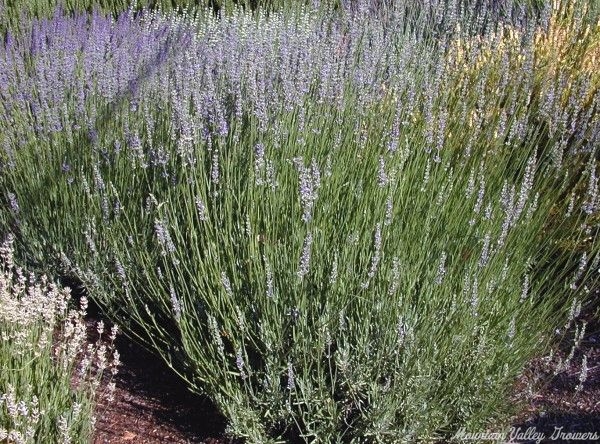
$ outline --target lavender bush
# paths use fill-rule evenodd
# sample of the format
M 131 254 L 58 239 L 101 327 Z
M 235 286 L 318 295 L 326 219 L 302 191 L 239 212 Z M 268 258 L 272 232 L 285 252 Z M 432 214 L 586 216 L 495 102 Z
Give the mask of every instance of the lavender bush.
M 476 429 L 503 420 L 509 388 L 529 358 L 544 351 L 556 328 L 567 322 L 572 300 L 587 301 L 598 270 L 596 152 L 600 135 L 597 70 L 572 68 L 589 64 L 599 27 L 585 29 L 583 10 L 557 4 L 544 10 L 538 20 L 501 1 L 485 10 L 436 1 L 425 8 L 371 7 L 367 4 L 264 15 L 239 12 L 216 19 L 210 10 L 193 16 L 156 13 L 108 18 L 98 13 L 34 22 L 26 32 L 9 39 L 0 50 L 0 117 L 12 130 L 0 135 L 3 199 L 0 227 L 15 234 L 30 260 L 76 275 L 117 322 L 158 353 L 197 391 L 207 393 L 228 418 L 230 433 L 253 442 L 275 442 L 299 437 L 312 442 L 394 442 L 419 439 L 446 439 L 461 427 Z M 543 55 L 559 21 L 571 48 L 569 63 L 548 67 Z
M 101 342 L 104 324 L 96 325 L 101 338 L 94 344 L 88 343 L 85 320 L 86 302 L 84 298 L 79 309 L 70 309 L 70 290 L 50 283 L 46 277 L 38 279 L 32 274 L 27 276 L 23 269 L 14 264 L 13 240 L 9 237 L 0 247 L 0 325 L 2 329 L 0 348 L 1 379 L 0 384 L 0 441 L 18 444 L 44 442 L 85 443 L 90 441 L 94 428 L 96 399 L 101 395 L 111 398 L 114 385 L 110 382 L 106 393 L 100 393 L 99 386 L 104 372 L 115 374 L 119 363 L 119 354 L 112 346 L 116 333 L 116 328 L 111 331 L 108 345 Z

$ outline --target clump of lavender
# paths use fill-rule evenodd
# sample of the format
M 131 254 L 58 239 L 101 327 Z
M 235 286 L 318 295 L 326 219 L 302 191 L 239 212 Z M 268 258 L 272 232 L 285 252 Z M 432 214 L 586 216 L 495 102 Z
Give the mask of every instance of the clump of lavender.
M 18 214 L 8 194 L 0 211 L 0 230 L 19 228 L 19 240 L 42 262 L 57 258 L 83 281 L 103 308 L 157 351 L 197 390 L 209 394 L 229 420 L 230 430 L 252 442 L 268 442 L 283 425 L 304 438 L 335 442 L 370 437 L 401 442 L 451 431 L 465 422 L 482 427 L 508 404 L 499 398 L 530 357 L 541 350 L 555 321 L 567 317 L 562 298 L 581 297 L 596 278 L 597 161 L 594 152 L 599 136 L 594 71 L 587 68 L 576 74 L 569 67 L 586 65 L 593 42 L 582 27 L 568 26 L 568 9 L 546 9 L 542 21 L 520 13 L 503 0 L 481 12 L 475 4 L 433 1 L 411 11 L 400 2 L 377 9 L 368 1 L 287 13 L 251 16 L 241 11 L 219 17 L 201 10 L 193 18 L 160 13 L 106 17 L 97 13 L 32 23 L 30 31 L 0 45 L 0 118 L 12 131 L 0 135 L 0 185 L 18 197 Z M 566 45 L 578 45 L 565 65 L 548 64 L 539 42 L 550 43 L 558 25 L 567 27 Z M 456 404 L 465 414 L 450 425 L 439 418 L 456 418 Z M 577 254 L 564 254 L 566 239 L 577 246 Z
M 119 364 L 119 356 L 113 345 L 116 334 L 116 328 L 110 335 L 107 346 L 102 337 L 104 326 L 98 323 L 99 340 L 94 344 L 89 342 L 85 321 L 85 297 L 79 310 L 70 308 L 72 302 L 69 288 L 61 288 L 52 283 L 44 276 L 38 279 L 33 275 L 26 277 L 25 272 L 14 264 L 13 251 L 13 239 L 9 237 L 2 245 L 0 264 L 0 323 L 2 334 L 0 352 L 0 363 L 3 369 L 3 378 L 0 387 L 0 439 L 14 442 L 31 443 L 47 440 L 59 442 L 77 442 L 90 440 L 94 429 L 95 405 L 99 395 L 111 399 L 114 389 L 110 382 L 106 389 L 98 389 L 104 372 L 115 375 Z

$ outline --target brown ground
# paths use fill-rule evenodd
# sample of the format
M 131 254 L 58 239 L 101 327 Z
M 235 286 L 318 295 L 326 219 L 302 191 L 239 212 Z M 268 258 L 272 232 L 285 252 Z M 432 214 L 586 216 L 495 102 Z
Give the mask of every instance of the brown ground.
M 187 390 L 183 382 L 160 360 L 136 344 L 121 337 L 117 347 L 121 355 L 122 364 L 115 379 L 116 389 L 113 402 L 109 403 L 105 400 L 101 400 L 97 415 L 96 434 L 93 444 L 114 444 L 119 443 L 138 444 L 178 444 L 191 443 L 224 444 L 233 442 L 224 437 L 225 419 L 219 415 L 210 401 Z
M 586 334 L 566 371 L 554 376 L 553 372 L 558 357 L 563 359 L 569 354 L 573 343 L 571 335 L 555 348 L 555 359 L 549 364 L 540 359 L 533 361 L 522 377 L 518 387 L 516 397 L 521 400 L 525 399 L 525 405 L 521 413 L 513 419 L 513 427 L 525 431 L 531 427 L 551 438 L 556 429 L 562 427 L 563 432 L 596 433 L 600 438 L 600 322 L 588 316 L 589 323 Z M 588 375 L 579 393 L 575 389 L 579 383 L 583 355 L 587 356 Z M 579 440 L 560 440 L 550 439 L 543 442 L 590 442 Z M 527 385 L 534 386 L 533 390 L 528 389 Z M 529 443 L 534 441 L 520 441 Z
M 188 443 L 233 444 L 232 440 L 225 437 L 225 419 L 217 413 L 210 401 L 187 391 L 184 385 L 161 361 L 130 341 L 121 338 L 117 344 L 123 363 L 116 378 L 115 400 L 109 405 L 104 402 L 99 406 L 97 427 L 94 444 L 181 444 Z M 550 437 L 555 427 L 564 427 L 564 432 L 597 432 L 600 436 L 600 330 L 597 324 L 588 328 L 588 333 L 567 371 L 552 378 L 552 364 L 548 365 L 541 360 L 534 361 L 524 374 L 515 391 L 515 398 L 525 401 L 525 408 L 512 422 L 515 431 L 520 427 L 523 432 L 532 427 Z M 575 388 L 579 382 L 582 354 L 588 355 L 588 378 L 581 392 L 576 393 Z M 571 348 L 568 338 L 557 350 L 557 356 L 566 356 Z M 558 440 L 547 440 L 543 442 L 569 442 Z

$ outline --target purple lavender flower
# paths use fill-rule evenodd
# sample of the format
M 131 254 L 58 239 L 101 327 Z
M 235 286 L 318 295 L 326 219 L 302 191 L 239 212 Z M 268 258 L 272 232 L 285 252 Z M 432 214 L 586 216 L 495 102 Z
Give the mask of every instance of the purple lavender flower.
M 490 233 L 486 233 L 484 240 L 482 249 L 478 265 L 482 268 L 486 266 L 490 258 L 490 244 L 491 238 Z
M 312 214 L 314 203 L 317 198 L 317 190 L 320 185 L 320 172 L 315 160 L 313 158 L 311 169 L 304 166 L 302 158 L 294 158 L 293 160 L 299 172 L 299 188 L 300 196 L 303 208 L 303 213 L 302 220 L 305 222 L 309 222 L 312 218 Z
M 245 379 L 247 376 L 244 369 L 244 362 L 241 348 L 239 348 L 236 353 L 236 366 L 239 372 L 242 379 Z
M 589 178 L 587 190 L 582 208 L 584 212 L 590 215 L 594 213 L 598 209 L 599 193 L 598 191 L 599 185 L 598 177 L 596 175 L 596 165 L 592 165 L 588 168 L 590 170 L 588 174 Z
M 167 225 L 164 220 L 155 219 L 155 233 L 161 247 L 161 253 L 164 257 L 165 255 L 175 253 L 176 249 L 174 244 L 170 236 Z
M 219 184 L 220 179 L 219 166 L 219 157 L 218 150 L 215 149 L 213 153 L 212 159 L 211 174 L 211 180 L 212 182 L 215 186 Z

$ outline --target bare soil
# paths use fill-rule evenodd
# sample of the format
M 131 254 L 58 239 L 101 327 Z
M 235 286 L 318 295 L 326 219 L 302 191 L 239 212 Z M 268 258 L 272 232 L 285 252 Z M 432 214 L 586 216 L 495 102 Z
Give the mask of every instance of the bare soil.
M 226 422 L 209 400 L 187 390 L 183 381 L 172 372 L 163 361 L 127 339 L 121 338 L 116 347 L 121 355 L 122 365 L 113 381 L 116 385 L 113 402 L 101 399 L 97 413 L 96 434 L 93 444 L 113 444 L 117 443 L 142 444 L 182 444 L 186 443 L 233 444 L 232 440 L 226 438 L 224 433 Z
M 587 333 L 566 369 L 555 376 L 554 370 L 559 359 L 565 360 L 569 354 L 573 345 L 573 335 L 568 335 L 554 350 L 554 357 L 550 363 L 543 359 L 537 359 L 531 362 L 517 385 L 515 393 L 515 401 L 524 401 L 523 410 L 512 420 L 513 430 L 521 428 L 522 433 L 530 429 L 544 434 L 547 438 L 544 442 L 590 442 L 589 440 L 569 439 L 555 439 L 557 431 L 575 434 L 596 433 L 600 438 L 600 321 L 588 316 Z M 587 377 L 580 391 L 575 390 L 580 383 L 583 356 L 587 356 Z M 535 441 L 524 440 L 520 443 L 530 443 Z

